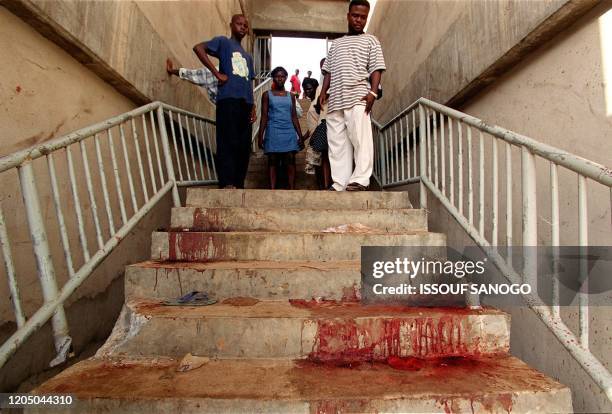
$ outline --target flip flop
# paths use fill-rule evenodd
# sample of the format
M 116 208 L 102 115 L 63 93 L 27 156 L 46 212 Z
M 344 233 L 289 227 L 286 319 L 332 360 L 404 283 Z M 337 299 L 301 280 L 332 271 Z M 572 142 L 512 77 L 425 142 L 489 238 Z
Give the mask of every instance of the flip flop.
M 168 306 L 204 306 L 213 304 L 218 301 L 215 299 L 209 298 L 207 294 L 203 292 L 193 291 L 178 298 L 164 301 L 163 303 Z

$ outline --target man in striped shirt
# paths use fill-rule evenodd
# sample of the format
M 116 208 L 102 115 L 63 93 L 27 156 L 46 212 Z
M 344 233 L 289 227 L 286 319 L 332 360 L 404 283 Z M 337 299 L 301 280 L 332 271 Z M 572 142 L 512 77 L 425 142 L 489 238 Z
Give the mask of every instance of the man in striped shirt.
M 357 191 L 367 189 L 373 169 L 373 143 L 370 114 L 373 105 L 377 97 L 377 93 L 382 73 L 386 68 L 381 47 L 377 37 L 363 32 L 368 17 L 370 6 L 367 0 L 351 0 L 347 16 L 348 24 L 348 34 L 333 41 L 322 69 L 324 76 L 320 100 L 321 104 L 325 103 L 329 94 L 327 121 L 327 133 L 330 164 L 333 182 L 332 189 L 338 191 Z

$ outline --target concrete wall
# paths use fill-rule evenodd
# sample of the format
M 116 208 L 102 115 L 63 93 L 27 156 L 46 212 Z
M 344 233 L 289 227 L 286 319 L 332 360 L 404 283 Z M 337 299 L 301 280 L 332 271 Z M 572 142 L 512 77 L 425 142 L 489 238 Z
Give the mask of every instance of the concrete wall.
M 608 150 L 612 126 L 610 92 L 610 59 L 612 46 L 609 34 L 612 20 L 612 2 L 601 2 L 549 42 L 544 43 L 536 50 L 506 72 L 497 76 L 492 84 L 458 106 L 461 111 L 608 166 L 612 166 L 612 152 Z M 611 412 L 612 405 L 588 376 L 532 312 L 525 308 L 506 309 L 513 315 L 511 352 L 552 377 L 572 388 L 575 411 L 580 412 Z M 610 190 L 594 182 L 588 182 L 589 242 L 593 245 L 612 245 Z M 561 245 L 576 245 L 578 232 L 577 215 L 577 176 L 560 168 L 559 176 L 560 188 Z M 386 93 L 389 89 L 390 78 L 405 95 L 387 101 L 387 95 L 380 103 L 379 112 L 391 117 L 395 114 L 400 101 L 408 103 L 417 97 L 410 94 L 417 89 L 408 82 L 401 83 L 413 66 L 410 58 L 393 52 L 394 45 L 385 49 L 388 62 L 393 65 L 386 75 Z M 458 93 L 460 86 L 451 89 L 446 81 L 457 73 L 463 73 L 462 62 L 472 59 L 479 61 L 482 52 L 473 47 L 459 48 L 462 58 L 448 61 L 431 72 L 427 85 L 430 96 L 443 101 Z M 551 239 L 549 179 L 549 164 L 540 159 L 537 164 L 538 214 L 538 243 L 547 245 Z M 608 308 L 590 308 L 591 318 L 590 344 L 594 354 L 609 368 L 612 362 L 609 350 L 609 325 L 611 314 Z M 440 204 L 431 197 L 428 206 L 430 230 L 447 233 L 449 246 L 459 248 L 473 243 Z M 521 244 L 521 210 L 520 155 L 516 148 L 513 152 L 513 179 L 514 243 Z M 492 229 L 491 138 L 485 134 L 485 236 L 490 239 Z M 499 245 L 505 242 L 505 165 L 504 161 L 505 147 L 500 145 L 500 185 L 498 194 L 500 209 Z M 445 2 L 438 10 L 442 22 L 458 19 L 462 12 L 457 4 Z M 564 308 L 561 315 L 572 329 L 577 329 L 577 309 Z M 415 51 L 418 44 L 425 48 L 425 41 L 409 36 L 403 48 Z M 473 148 L 475 169 L 478 165 L 478 134 L 474 134 Z M 428 46 L 433 51 L 446 43 L 443 39 Z M 476 173 L 474 190 L 477 205 L 479 187 Z M 471 23 L 474 28 L 488 25 L 477 20 Z M 389 33 L 399 30 L 397 25 L 385 28 Z M 470 2 L 493 7 L 494 2 Z M 467 181 L 464 158 L 464 186 Z M 512 27 L 507 20 L 501 27 Z M 403 66 L 409 69 L 396 73 Z M 422 27 L 432 27 L 431 21 Z M 425 13 L 420 20 L 429 19 Z
M 240 1 L 190 2 L 75 2 L 57 0 L 52 2 L 7 1 L 0 8 L 0 117 L 0 157 L 133 109 L 144 101 L 159 99 L 208 115 L 213 115 L 213 109 L 200 89 L 165 74 L 165 58 L 170 57 L 184 66 L 198 65 L 191 49 L 194 44 L 218 34 L 229 34 L 228 22 L 233 14 L 241 11 Z M 166 198 L 120 245 L 69 300 L 66 311 L 77 355 L 93 341 L 100 341 L 109 334 L 123 302 L 123 270 L 125 265 L 148 258 L 151 232 L 168 224 L 170 203 Z M 34 263 L 16 171 L 1 173 L 0 203 L 6 218 L 13 256 L 17 269 L 21 301 L 28 317 L 43 303 Z M 14 390 L 23 380 L 44 370 L 54 355 L 48 326 L 32 337 L 0 371 L 0 390 Z M 59 286 L 67 281 L 67 270 L 61 247 L 45 158 L 33 162 Z M 66 165 L 65 151 L 60 151 L 55 156 L 60 191 L 76 268 L 83 263 Z M 95 252 L 97 244 L 85 182 L 79 146 L 72 148 L 90 253 Z M 0 343 L 16 329 L 10 301 L 4 299 L 0 304 Z M 103 135 L 102 147 L 116 227 L 120 220 L 109 162 L 108 146 Z M 86 147 L 96 190 L 100 187 L 94 148 L 90 142 Z M 0 297 L 9 298 L 4 265 L 0 260 Z M 107 232 L 102 196 L 99 192 L 96 197 L 103 228 Z M 135 155 L 129 124 L 126 129 L 130 158 Z M 129 217 L 131 212 L 125 173 L 122 182 Z M 115 150 L 121 164 L 121 147 L 115 130 Z M 136 164 L 132 157 L 132 175 L 139 182 Z M 140 192 L 137 196 L 139 206 L 145 202 Z
M 348 3 L 344 0 L 252 0 L 251 6 L 252 10 L 252 25 L 255 30 L 262 31 L 303 32 L 310 32 L 327 34 L 340 33 L 345 33 L 347 28 L 346 18 Z
M 143 1 L 9 0 L 2 4 L 58 44 L 74 57 L 133 101 L 140 104 L 155 100 L 159 100 L 208 116 L 214 115 L 214 109 L 201 89 L 167 77 L 165 70 L 165 60 L 169 57 L 182 66 L 200 66 L 191 49 L 195 44 L 219 34 L 228 35 L 231 16 L 242 11 L 240 0 L 189 1 Z M 249 47 L 251 39 L 243 40 L 245 46 Z
M 381 0 L 377 4 L 368 31 L 378 37 L 383 47 L 388 69 L 383 78 L 385 97 L 375 112 L 375 117 L 383 122 L 421 96 L 443 103 L 451 101 L 457 103 L 464 100 L 494 80 L 544 40 L 563 29 L 597 2 L 592 1 L 542 0 L 458 1 L 415 1 Z
M 609 144 L 612 121 L 610 109 L 611 102 L 606 102 L 605 89 L 610 87 L 604 75 L 611 68 L 605 68 L 602 62 L 605 44 L 610 54 L 610 39 L 604 41 L 601 30 L 604 20 L 610 21 L 612 16 L 612 1 L 596 8 L 553 41 L 546 45 L 473 99 L 461 106 L 460 110 L 485 120 L 607 166 L 612 166 L 612 151 L 601 151 Z M 594 245 L 612 245 L 609 190 L 599 184 L 590 182 L 588 186 L 589 206 L 589 242 Z M 576 245 L 578 232 L 577 217 L 577 177 L 561 168 L 559 174 L 561 185 L 561 215 L 562 221 L 561 242 L 565 245 Z M 538 162 L 537 167 L 540 217 L 539 222 L 540 243 L 550 242 L 549 206 L 550 199 L 547 193 L 549 182 L 548 163 Z M 514 163 L 517 180 L 519 176 L 520 158 L 516 152 Z M 520 234 L 520 228 L 516 228 L 514 234 Z M 521 194 L 517 190 L 515 198 Z

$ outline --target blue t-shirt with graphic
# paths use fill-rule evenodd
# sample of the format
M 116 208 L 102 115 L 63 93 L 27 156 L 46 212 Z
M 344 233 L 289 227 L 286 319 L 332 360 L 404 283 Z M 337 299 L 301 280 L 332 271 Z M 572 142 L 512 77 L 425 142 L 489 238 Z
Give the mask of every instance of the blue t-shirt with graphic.
M 244 99 L 248 104 L 253 104 L 253 93 L 251 81 L 255 78 L 255 73 L 253 67 L 253 59 L 251 55 L 243 49 L 240 43 L 233 39 L 222 36 L 218 36 L 205 43 L 206 47 L 207 53 L 219 59 L 219 71 L 227 75 L 229 79 L 223 86 L 219 86 L 218 90 L 217 101 L 229 98 Z

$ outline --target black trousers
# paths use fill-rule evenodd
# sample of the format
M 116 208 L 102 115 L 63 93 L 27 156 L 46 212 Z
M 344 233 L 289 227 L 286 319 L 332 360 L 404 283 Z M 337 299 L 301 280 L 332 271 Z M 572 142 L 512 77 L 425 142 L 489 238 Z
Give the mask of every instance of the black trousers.
M 244 188 L 244 183 L 247 172 L 251 150 L 252 126 L 249 120 L 252 106 L 242 99 L 227 98 L 217 102 L 216 115 L 217 170 L 220 188 L 230 185 L 240 188 Z

